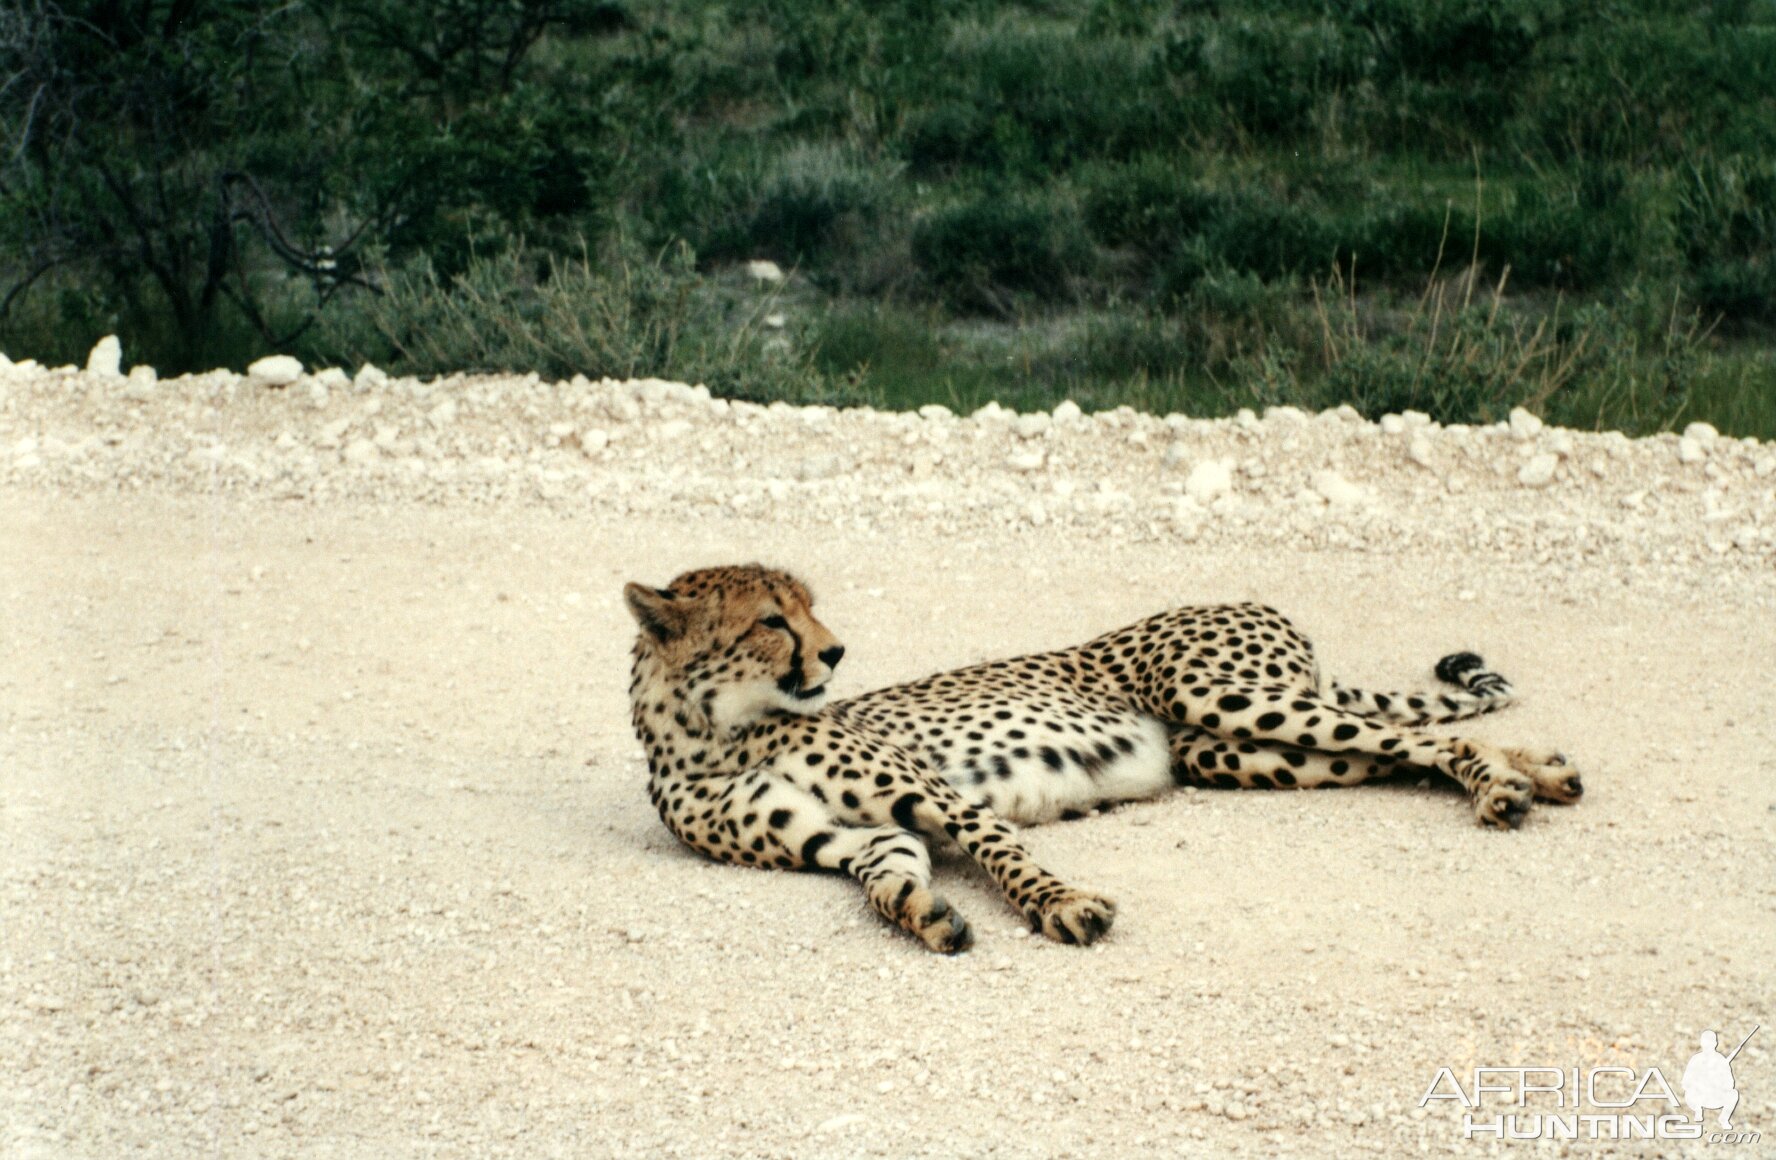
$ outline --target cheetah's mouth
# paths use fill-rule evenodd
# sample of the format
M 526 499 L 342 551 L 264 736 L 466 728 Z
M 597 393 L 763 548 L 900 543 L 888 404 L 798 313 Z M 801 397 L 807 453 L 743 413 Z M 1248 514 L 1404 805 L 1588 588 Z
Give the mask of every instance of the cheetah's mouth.
M 811 700 L 824 695 L 826 691 L 825 683 L 809 688 L 804 685 L 804 677 L 798 671 L 784 675 L 777 682 L 779 689 L 785 694 L 797 700 Z

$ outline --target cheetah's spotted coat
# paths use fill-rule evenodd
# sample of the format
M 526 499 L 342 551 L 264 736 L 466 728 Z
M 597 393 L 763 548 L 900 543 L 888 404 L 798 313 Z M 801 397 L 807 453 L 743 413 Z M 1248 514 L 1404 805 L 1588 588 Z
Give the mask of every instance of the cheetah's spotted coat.
M 663 589 L 628 584 L 625 601 L 640 624 L 631 685 L 633 720 L 651 769 L 650 796 L 669 829 L 690 846 L 718 860 L 764 867 L 834 870 L 857 878 L 875 909 L 937 951 L 961 951 L 972 941 L 967 923 L 932 888 L 926 841 L 954 841 L 988 872 L 1034 928 L 1065 943 L 1090 943 L 1110 928 L 1116 908 L 1107 898 L 1066 884 L 1034 863 L 1007 822 L 1034 823 L 1077 814 L 1100 804 L 1148 797 L 1176 784 L 1271 788 L 1354 784 L 1402 765 L 1440 770 L 1468 790 L 1481 823 L 1518 826 L 1535 796 L 1570 803 L 1583 793 L 1579 774 L 1554 752 L 1503 748 L 1415 731 L 1509 705 L 1511 687 L 1471 653 L 1446 657 L 1436 668 L 1449 691 L 1418 694 L 1371 693 L 1321 682 L 1310 644 L 1279 612 L 1258 604 L 1188 607 L 1165 612 L 1071 648 L 982 664 L 826 705 L 827 685 L 845 649 L 813 615 L 808 588 L 789 574 L 752 565 L 689 571 Z

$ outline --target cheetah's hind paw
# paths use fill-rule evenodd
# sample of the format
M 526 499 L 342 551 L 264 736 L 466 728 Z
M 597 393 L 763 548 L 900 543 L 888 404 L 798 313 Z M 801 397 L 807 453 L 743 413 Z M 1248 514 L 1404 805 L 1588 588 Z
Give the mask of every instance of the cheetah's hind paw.
M 1089 945 L 1108 931 L 1113 923 L 1116 911 L 1115 903 L 1103 896 L 1077 890 L 1067 890 L 1036 908 L 1029 916 L 1032 928 L 1057 941 L 1071 945 Z
M 1564 754 L 1551 750 L 1527 749 L 1506 749 L 1506 753 L 1513 767 L 1531 779 L 1536 797 L 1560 803 L 1571 803 L 1580 800 L 1584 792 L 1581 772 L 1571 765 Z
M 1519 827 L 1533 804 L 1534 788 L 1530 778 L 1512 769 L 1494 778 L 1490 783 L 1483 786 L 1475 798 L 1476 816 L 1482 824 L 1493 827 L 1514 829 Z

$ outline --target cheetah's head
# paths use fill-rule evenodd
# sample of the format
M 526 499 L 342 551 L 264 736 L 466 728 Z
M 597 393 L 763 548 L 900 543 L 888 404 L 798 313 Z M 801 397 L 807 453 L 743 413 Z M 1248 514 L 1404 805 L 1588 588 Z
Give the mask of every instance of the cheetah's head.
M 737 730 L 773 710 L 802 714 L 816 713 L 824 706 L 833 672 L 846 650 L 811 612 L 812 597 L 804 583 L 786 573 L 754 564 L 696 570 L 682 574 L 663 589 L 628 583 L 624 590 L 625 602 L 641 627 L 635 647 L 638 675 L 646 661 L 665 689 L 635 690 L 638 697 L 666 693 L 722 730 Z

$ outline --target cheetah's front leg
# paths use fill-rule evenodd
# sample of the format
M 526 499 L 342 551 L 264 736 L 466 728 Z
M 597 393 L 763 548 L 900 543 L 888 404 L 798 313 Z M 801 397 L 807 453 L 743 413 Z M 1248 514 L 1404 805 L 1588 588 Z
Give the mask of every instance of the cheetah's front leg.
M 859 827 L 839 825 L 818 830 L 802 845 L 802 854 L 810 868 L 831 869 L 850 874 L 859 881 L 876 912 L 918 937 L 930 950 L 952 954 L 969 949 L 974 938 L 967 922 L 946 900 L 932 891 L 929 856 L 923 843 L 915 835 L 894 827 Z
M 761 768 L 737 777 L 721 779 L 714 794 L 700 783 L 684 794 L 656 794 L 663 821 L 682 841 L 710 857 L 727 863 L 794 869 L 834 870 L 851 876 L 861 884 L 872 907 L 885 918 L 918 937 L 929 949 L 949 954 L 969 948 L 973 938 L 967 922 L 931 889 L 931 865 L 926 847 L 917 835 L 893 825 L 858 825 L 836 815 L 828 804 L 806 789 Z
M 897 822 L 918 832 L 950 837 L 996 880 L 1009 901 L 1023 914 L 1033 930 L 1059 942 L 1075 945 L 1090 945 L 1110 929 L 1115 917 L 1115 903 L 1101 895 L 1072 887 L 1039 866 L 1018 841 L 1014 830 L 989 810 L 969 804 L 945 784 L 934 779 L 910 777 L 893 785 L 892 812 Z

